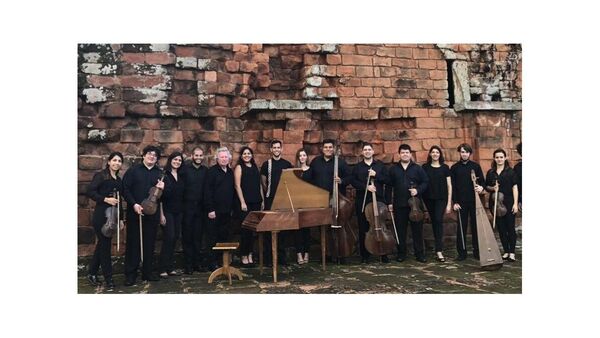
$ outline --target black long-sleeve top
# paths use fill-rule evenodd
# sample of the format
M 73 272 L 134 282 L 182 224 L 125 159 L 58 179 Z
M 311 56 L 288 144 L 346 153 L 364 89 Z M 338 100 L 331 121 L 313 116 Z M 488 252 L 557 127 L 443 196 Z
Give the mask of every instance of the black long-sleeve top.
M 427 189 L 429 180 L 423 168 L 411 160 L 405 170 L 400 161 L 391 167 L 388 172 L 388 179 L 389 183 L 386 187 L 386 201 L 392 201 L 392 192 L 393 194 L 393 204 L 394 208 L 404 207 L 408 207 L 408 200 L 411 196 L 409 189 L 412 186 L 416 187 L 417 193 L 416 197 L 422 197 L 423 192 Z
M 192 205 L 203 206 L 205 183 L 208 171 L 208 168 L 202 165 L 197 168 L 192 164 L 190 163 L 183 166 L 183 167 L 179 174 L 181 177 L 184 187 L 184 200 L 187 205 Z
M 423 193 L 423 198 L 427 199 L 436 200 L 448 200 L 448 192 L 447 177 L 451 176 L 450 168 L 445 164 L 440 165 L 440 167 L 434 167 L 427 163 L 422 165 L 422 167 L 426 173 L 429 179 L 428 189 Z
M 522 161 L 520 161 L 515 165 L 514 170 L 515 176 L 518 188 L 519 195 L 518 196 L 518 202 L 522 202 Z
M 315 185 L 327 190 L 331 193 L 333 192 L 334 157 L 329 160 L 325 160 L 324 156 L 319 156 L 314 158 L 310 164 L 310 169 L 303 176 L 305 180 Z M 350 183 L 351 175 L 350 169 L 343 159 L 339 158 L 338 161 L 338 175 L 341 179 L 341 183 L 339 187 L 340 192 L 345 195 L 345 187 Z
M 477 178 L 477 184 L 483 186 L 484 180 L 482 169 L 478 163 L 469 160 L 466 162 L 459 161 L 451 167 L 451 177 L 453 193 L 452 196 L 454 203 L 458 203 L 462 206 L 475 207 L 475 197 L 474 186 L 471 177 L 471 170 L 474 170 Z
M 208 169 L 205 185 L 204 203 L 206 211 L 209 213 L 214 211 L 218 213 L 228 213 L 232 211 L 235 195 L 233 170 L 227 166 L 225 171 L 217 164 Z
M 179 213 L 183 211 L 184 183 L 182 178 L 179 174 L 177 181 L 171 172 L 167 172 L 164 179 L 164 190 L 162 194 L 161 200 L 163 205 L 163 211 L 171 213 Z
M 272 163 L 271 172 L 271 183 L 269 187 L 268 180 L 268 160 L 263 163 L 260 170 L 260 175 L 267 177 L 267 184 L 265 188 L 269 190 L 265 192 L 265 198 L 274 199 L 276 191 L 283 169 L 293 168 L 292 164 L 288 161 L 282 158 L 278 160 L 271 158 Z
M 377 173 L 374 178 L 374 182 L 376 189 L 376 196 L 379 201 L 387 204 L 387 200 L 385 198 L 385 194 L 384 185 L 388 184 L 388 171 L 382 161 L 374 160 L 369 166 L 363 161 L 355 165 L 351 172 L 350 183 L 356 190 L 356 202 L 362 204 L 366 190 L 365 190 L 367 182 L 368 173 L 369 169 L 373 169 Z M 365 205 L 372 202 L 372 193 L 368 192 L 367 195 Z
M 486 177 L 486 187 L 492 187 L 495 185 L 497 178 L 499 181 L 499 191 L 503 193 L 504 197 L 504 204 L 508 210 L 511 210 L 514 200 L 512 190 L 513 186 L 517 185 L 515 174 L 513 169 L 509 167 L 505 167 L 499 175 L 497 174 L 496 170 L 492 168 L 487 172 Z M 489 204 L 490 210 L 493 206 L 493 200 L 495 197 L 492 192 L 489 200 Z
M 149 170 L 142 162 L 130 168 L 125 174 L 123 178 L 124 196 L 130 210 L 133 210 L 133 206 L 136 204 L 141 204 L 142 201 L 149 196 L 149 192 L 150 188 L 156 185 L 162 174 L 162 170 L 155 165 Z
M 117 197 L 112 195 L 118 191 L 121 196 L 123 193 L 123 184 L 121 178 L 117 175 L 115 180 L 110 174 L 109 168 L 104 170 L 97 172 L 90 183 L 87 190 L 87 196 L 96 202 L 96 204 L 93 215 L 93 224 L 105 223 L 105 210 L 112 205 L 104 202 L 104 198 L 109 197 Z M 120 219 L 124 218 L 123 211 L 120 214 Z

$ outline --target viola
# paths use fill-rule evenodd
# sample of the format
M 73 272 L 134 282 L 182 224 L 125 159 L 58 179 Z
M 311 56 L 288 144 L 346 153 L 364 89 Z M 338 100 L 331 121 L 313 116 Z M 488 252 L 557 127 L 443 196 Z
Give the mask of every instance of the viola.
M 147 198 L 142 201 L 140 205 L 142 206 L 144 215 L 153 215 L 157 212 L 158 208 L 158 200 L 162 195 L 163 189 L 154 186 L 149 189 L 149 194 Z M 164 172 L 161 173 L 160 181 L 162 182 L 164 178 Z
M 370 227 L 365 236 L 365 247 L 371 254 L 380 256 L 383 255 L 392 254 L 396 246 L 396 242 L 391 230 L 388 227 L 386 221 L 391 216 L 387 207 L 384 203 L 377 201 L 376 193 L 371 191 L 373 202 L 366 205 L 365 216 L 370 225 Z
M 119 205 L 117 202 L 117 205 L 111 206 L 106 209 L 105 212 L 106 221 L 101 228 L 101 231 L 104 236 L 111 238 L 116 231 L 118 231 L 119 221 Z M 118 193 L 115 189 L 111 195 L 111 197 L 119 199 Z
M 504 203 L 504 195 L 503 193 L 499 191 L 499 181 L 497 178 L 495 186 L 497 190 L 495 194 L 494 198 L 492 201 L 492 207 L 495 211 L 495 215 L 498 217 L 502 217 L 506 215 L 508 211 Z
M 422 206 L 422 202 L 420 198 L 416 196 L 411 196 L 408 200 L 408 204 L 410 208 L 409 216 L 409 220 L 416 223 L 422 222 L 424 219 L 424 211 Z M 412 181 L 410 187 L 411 189 L 416 188 L 416 187 Z

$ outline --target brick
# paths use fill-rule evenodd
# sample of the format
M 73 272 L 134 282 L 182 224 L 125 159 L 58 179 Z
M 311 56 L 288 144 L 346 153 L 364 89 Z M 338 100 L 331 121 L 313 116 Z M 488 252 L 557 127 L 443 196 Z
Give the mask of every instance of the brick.
M 401 58 L 411 59 L 412 57 L 412 48 L 406 47 L 398 47 L 395 49 L 396 55 L 396 57 Z
M 129 104 L 126 109 L 127 113 L 132 115 L 147 116 L 156 116 L 157 114 L 157 109 L 155 105 L 153 104 Z
M 306 130 L 310 130 L 312 126 L 312 119 L 291 119 L 286 122 L 286 130 L 302 130 L 302 131 Z
M 380 76 L 385 77 L 392 77 L 397 75 L 397 69 L 393 67 L 379 67 Z
M 407 69 L 417 68 L 417 62 L 416 60 L 408 59 L 392 59 L 392 66 L 395 66 Z
M 183 135 L 181 131 L 156 130 L 154 132 L 154 141 L 161 143 L 182 143 L 183 141 Z
M 103 104 L 100 108 L 100 116 L 104 117 L 117 118 L 121 118 L 125 117 L 125 105 L 121 102 L 115 102 L 111 103 Z
M 414 130 L 414 138 L 419 139 L 429 139 L 439 137 L 438 134 L 439 129 L 432 129 L 418 128 Z
M 337 89 L 339 97 L 350 97 L 354 96 L 355 90 L 355 88 L 351 87 L 338 87 Z M 372 89 L 371 92 L 372 94 Z
M 379 57 L 375 56 L 377 57 L 373 57 L 373 65 L 376 66 L 392 66 L 392 59 L 388 57 Z
M 329 54 L 327 55 L 326 56 L 326 63 L 330 65 L 337 65 L 341 64 L 342 60 L 341 55 L 337 54 Z
M 444 124 L 445 128 L 461 128 L 462 126 L 462 119 L 459 117 L 455 118 L 444 118 Z
M 423 89 L 433 89 L 433 81 L 431 80 L 418 79 L 417 81 L 416 79 L 416 88 Z
M 303 59 L 303 64 L 306 65 L 315 65 L 320 64 L 320 55 L 316 54 L 304 54 Z
M 226 71 L 231 72 L 235 72 L 239 71 L 240 67 L 240 63 L 237 61 L 229 60 L 225 62 L 225 67 Z
M 395 57 L 396 55 L 396 49 L 393 47 L 378 47 L 376 53 L 376 55 L 381 56 Z
M 85 78 L 87 79 L 87 83 L 95 87 L 112 87 L 120 84 L 119 78 L 116 76 L 107 76 L 93 75 L 89 75 Z
M 343 142 L 350 142 L 369 141 L 373 140 L 375 137 L 376 131 L 372 130 L 364 130 L 362 131 L 344 131 L 340 133 L 340 140 Z
M 428 90 L 428 94 L 429 98 L 434 99 L 448 99 L 448 91 L 446 90 Z
M 363 77 L 373 77 L 373 67 L 365 66 L 357 66 L 356 69 L 356 76 Z
M 141 143 L 144 137 L 144 130 L 138 129 L 121 129 L 120 136 L 120 142 L 123 143 Z
M 232 49 L 233 52 L 247 53 L 249 50 L 249 46 L 245 44 L 233 44 Z
M 445 109 L 428 109 L 428 113 L 429 117 L 441 117 L 445 115 Z
M 258 64 L 253 62 L 242 61 L 241 63 L 240 61 L 240 71 L 243 72 L 256 74 L 258 70 Z
M 413 48 L 412 51 L 413 59 L 417 59 L 417 60 L 421 59 L 425 59 L 425 60 L 429 58 L 427 49 L 419 48 Z
M 362 86 L 381 87 L 390 87 L 391 83 L 390 78 L 362 78 L 361 80 L 361 84 Z
M 417 124 L 417 128 L 444 128 L 444 120 L 441 118 L 428 118 L 422 117 L 424 118 L 417 118 L 416 122 Z
M 433 80 L 447 80 L 448 75 L 446 71 L 438 70 L 433 70 L 429 71 L 429 78 Z
M 204 74 L 204 80 L 207 82 L 217 82 L 217 72 L 215 71 L 206 71 Z
M 376 46 L 368 45 L 358 45 L 356 46 L 357 52 L 358 54 L 363 55 L 375 55 L 376 51 L 377 53 L 377 48 Z
M 368 56 L 354 55 L 342 55 L 342 64 L 347 65 L 372 65 L 372 58 Z
M 197 77 L 195 72 L 191 70 L 183 70 L 177 69 L 175 70 L 174 79 L 179 80 L 197 80 Z
M 283 141 L 285 144 L 294 143 L 302 143 L 302 142 L 304 138 L 304 130 L 294 130 L 286 131 L 288 130 L 284 131 L 283 132 Z
M 203 129 L 201 124 L 199 120 L 197 119 L 180 119 L 178 122 L 179 126 L 179 130 L 201 130 Z
M 119 77 L 119 82 L 122 87 L 141 88 L 148 87 L 148 88 L 164 84 L 168 79 L 160 75 L 158 76 L 153 76 L 131 75 L 124 75 Z
M 383 98 L 369 98 L 368 101 L 369 108 L 386 107 L 393 107 L 393 99 Z
M 304 134 L 304 142 L 311 143 L 321 143 L 323 139 L 323 132 L 321 131 L 316 130 L 314 131 L 305 131 Z
M 145 61 L 145 57 L 144 53 L 123 53 L 120 58 L 121 61 L 129 63 L 144 63 Z
M 354 93 L 355 92 L 357 97 L 372 97 L 373 95 L 373 88 L 369 87 L 358 87 L 354 89 Z
M 448 81 L 446 80 L 441 80 L 439 81 L 434 81 L 433 84 L 433 89 L 448 89 Z
M 449 149 L 454 150 L 461 144 L 465 141 L 461 138 L 453 138 L 455 139 L 449 138 L 451 139 L 441 139 L 441 147 L 445 149 Z
M 418 67 L 422 69 L 428 69 L 432 70 L 437 68 L 437 61 L 435 60 L 418 60 Z
M 346 109 L 342 110 L 342 116 L 344 120 L 358 120 L 362 118 L 362 110 L 360 109 Z
M 368 106 L 368 101 L 367 99 L 357 98 L 340 98 L 340 107 L 343 108 L 367 108 Z
M 375 122 L 375 129 L 380 130 L 401 130 L 414 128 L 414 124 L 411 119 L 403 118 L 395 118 L 397 119 L 379 120 Z
M 408 117 L 406 108 L 390 108 L 384 107 L 386 108 L 381 108 L 379 111 L 379 118 L 382 119 L 390 119 L 395 118 Z
M 194 57 L 177 57 L 176 59 L 176 63 L 175 63 L 177 68 L 191 68 L 196 69 L 198 64 L 198 59 Z
M 415 107 L 416 107 L 416 100 L 412 99 L 394 99 L 394 107 L 396 108 Z
M 193 106 L 197 105 L 198 101 L 197 97 L 196 95 L 182 94 L 171 94 L 169 98 L 168 99 L 169 104 L 188 106 Z
M 217 131 L 199 131 L 196 135 L 197 140 L 200 142 L 218 142 L 220 141 L 219 134 L 221 134 Z
M 157 52 L 153 53 L 145 53 L 145 61 L 147 64 L 160 65 L 164 65 L 175 64 L 176 58 L 175 54 L 166 52 Z
M 429 114 L 428 109 L 424 108 L 408 108 L 408 116 L 417 118 L 426 117 L 431 117 Z
M 160 116 L 165 117 L 182 117 L 184 114 L 182 107 L 173 106 L 161 105 L 159 108 L 159 112 Z M 191 96 L 195 98 L 197 96 Z
M 355 74 L 355 67 L 351 66 L 337 66 L 336 71 L 337 75 L 340 76 L 354 76 Z
M 379 109 L 363 109 L 361 113 L 362 119 L 365 120 L 377 120 L 379 117 Z
M 222 142 L 234 143 L 238 142 L 242 142 L 242 132 L 238 131 L 225 131 L 220 133 L 220 138 Z
M 160 129 L 160 125 L 161 119 L 157 118 L 139 118 L 138 120 L 138 124 L 141 129 L 148 129 L 153 130 Z

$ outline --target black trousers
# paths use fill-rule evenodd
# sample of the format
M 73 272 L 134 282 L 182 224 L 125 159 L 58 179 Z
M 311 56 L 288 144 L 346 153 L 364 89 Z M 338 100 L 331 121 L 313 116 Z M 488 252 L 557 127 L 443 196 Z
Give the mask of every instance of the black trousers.
M 92 223 L 97 237 L 97 242 L 92 260 L 89 266 L 89 275 L 97 275 L 100 267 L 102 268 L 102 272 L 105 280 L 112 279 L 111 245 L 111 238 L 105 236 L 101 233 L 101 229 L 106 219 L 104 216 L 104 221 L 97 222 Z
M 132 210 L 128 210 L 127 215 L 127 228 L 126 232 L 127 236 L 125 258 L 125 275 L 127 279 L 135 281 L 137 275 L 137 271 L 141 260 L 140 247 L 139 216 Z M 153 271 L 153 257 L 158 226 L 160 218 L 159 211 L 155 214 L 150 216 L 148 215 L 142 217 L 143 253 L 142 278 L 146 279 L 150 277 Z
M 163 233 L 163 238 L 161 250 L 159 258 L 159 268 L 161 272 L 169 272 L 174 270 L 174 258 L 175 244 L 180 235 L 183 215 L 182 213 L 177 213 L 165 212 L 166 224 L 161 226 Z
M 207 214 L 199 204 L 187 202 L 184 209 L 182 224 L 182 244 L 184 253 L 185 267 L 188 269 L 193 269 L 194 267 L 205 266 L 205 251 L 203 251 L 202 243 L 206 233 Z
M 442 200 L 438 200 L 424 199 L 424 203 L 425 203 L 429 213 L 432 223 L 432 228 L 434 236 L 435 242 L 435 251 L 439 252 L 443 251 L 443 217 L 447 203 L 447 199 Z
M 310 228 L 304 228 L 299 230 L 293 231 L 296 251 L 296 253 L 307 253 L 309 252 L 310 244 Z
M 470 224 L 471 232 L 471 237 L 474 255 L 479 255 L 478 242 L 477 232 L 476 217 L 476 211 L 475 206 L 467 206 L 461 205 L 461 209 L 459 210 L 460 218 L 459 225 L 461 220 L 462 224 L 462 232 L 460 227 L 461 226 L 457 226 L 457 231 L 456 240 L 457 238 L 456 246 L 459 256 L 466 256 L 467 254 L 466 246 L 467 240 L 467 229 Z
M 240 232 L 240 253 L 242 256 L 246 256 L 252 252 L 254 247 L 255 238 L 254 237 L 254 232 L 245 228 L 241 227 Z M 241 211 L 240 217 L 241 223 L 246 217 L 250 211 L 259 211 L 261 207 L 261 203 L 248 203 L 247 205 L 248 211 Z
M 498 230 L 503 249 L 505 253 L 515 253 L 515 251 L 517 236 L 515 228 L 515 215 L 509 209 L 505 216 L 497 218 L 496 223 Z
M 410 224 L 413 242 L 414 253 L 416 257 L 424 257 L 423 231 L 422 222 L 416 223 L 409 220 L 410 207 L 394 207 L 394 217 L 396 222 L 399 240 L 398 251 L 398 257 L 406 257 L 407 253 L 407 249 L 406 242 L 408 225 Z
M 213 219 L 208 219 L 207 226 L 207 261 L 208 265 L 212 265 L 221 264 L 220 260 L 222 255 L 220 253 L 218 254 L 212 249 L 214 245 L 218 242 L 226 242 L 229 238 L 229 229 L 231 218 L 231 213 L 216 213 L 216 217 Z
M 357 218 L 359 233 L 359 251 L 362 258 L 369 258 L 371 254 L 368 251 L 365 246 L 365 242 L 366 234 L 369 229 L 369 224 L 364 213 L 361 211 L 362 205 L 362 198 L 359 199 L 357 195 L 355 206 L 355 209 Z

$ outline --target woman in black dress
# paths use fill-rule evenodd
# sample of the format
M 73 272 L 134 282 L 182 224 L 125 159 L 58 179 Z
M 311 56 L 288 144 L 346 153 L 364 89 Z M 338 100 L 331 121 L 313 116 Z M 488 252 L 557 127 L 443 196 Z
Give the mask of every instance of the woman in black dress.
M 498 231 L 504 251 L 502 258 L 513 262 L 516 261 L 515 249 L 517 237 L 515 227 L 515 216 L 518 211 L 518 189 L 516 176 L 506 157 L 506 152 L 502 149 L 496 149 L 493 154 L 492 168 L 486 173 L 486 190 L 490 193 L 489 206 L 493 216 L 493 205 L 495 198 L 496 187 L 495 187 L 497 180 L 499 183 L 499 191 L 503 193 L 504 197 L 503 203 L 507 209 L 506 215 L 499 217 L 497 216 L 496 220 Z
M 184 185 L 179 170 L 183 163 L 183 156 L 181 152 L 174 152 L 169 156 L 165 167 L 164 190 L 161 199 L 161 213 L 160 222 L 163 232 L 163 241 L 159 261 L 160 277 L 165 278 L 179 274 L 174 269 L 174 257 L 175 244 L 181 231 L 181 227 L 183 216 L 183 203 Z
M 93 258 L 90 264 L 87 278 L 92 285 L 99 285 L 100 282 L 97 276 L 99 269 L 101 266 L 105 281 L 105 285 L 108 290 L 114 289 L 115 285 L 112 276 L 111 249 L 111 238 L 104 236 L 101 230 L 107 219 L 105 215 L 107 208 L 117 205 L 120 197 L 123 191 L 122 181 L 118 174 L 123 162 L 123 155 L 118 152 L 114 152 L 109 155 L 107 164 L 105 169 L 96 173 L 88 187 L 87 194 L 89 198 L 93 199 L 96 203 L 95 209 L 93 215 L 92 223 L 97 237 L 97 242 Z M 119 229 L 123 227 L 121 219 L 119 221 Z M 120 212 L 121 218 L 124 212 Z
M 261 187 L 260 176 L 260 172 L 255 162 L 252 149 L 244 145 L 240 151 L 240 156 L 237 164 L 234 169 L 234 175 L 235 189 L 240 203 L 241 217 L 243 221 L 250 211 L 258 211 L 264 209 L 264 202 L 263 193 Z M 252 254 L 254 243 L 254 233 L 250 230 L 243 228 L 241 230 L 241 241 L 240 250 L 242 258 L 242 265 L 254 264 Z
M 305 264 L 309 262 L 309 253 L 308 253 L 310 245 L 310 228 L 305 228 L 295 231 L 295 236 L 294 236 L 297 255 L 297 264 Z M 305 176 L 310 168 L 308 156 L 305 150 L 301 148 L 296 152 L 295 163 L 296 168 L 300 168 L 303 170 L 302 177 L 306 177 Z
M 435 242 L 436 259 L 441 262 L 445 261 L 443 254 L 443 217 L 444 213 L 449 214 L 452 209 L 452 190 L 451 175 L 449 167 L 444 162 L 444 157 L 440 147 L 435 145 L 430 148 L 427 161 L 422 167 L 429 177 L 429 185 L 424 194 L 424 201 L 427 207 L 431 219 Z

